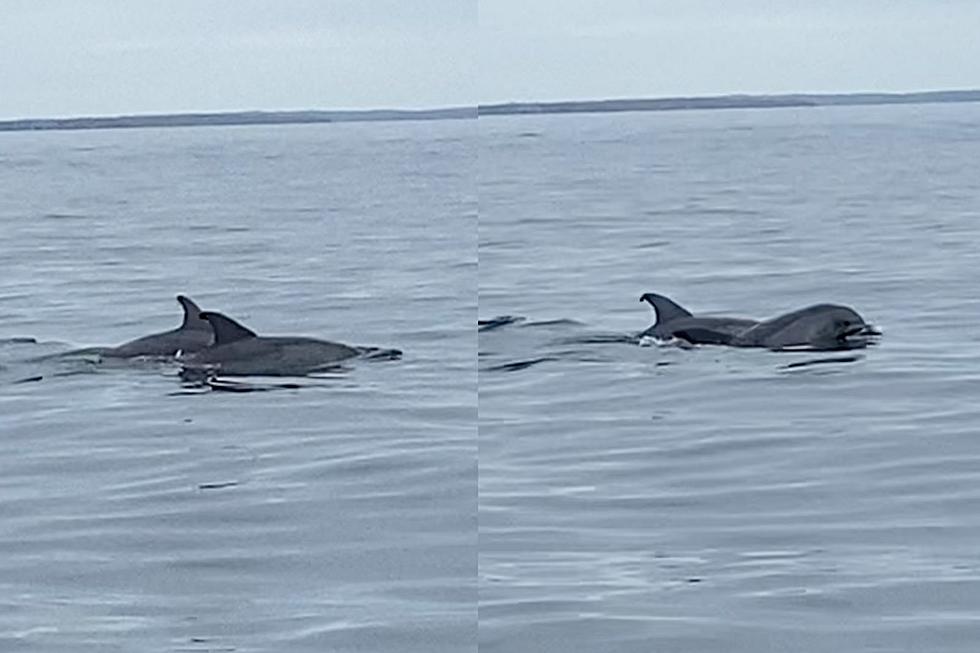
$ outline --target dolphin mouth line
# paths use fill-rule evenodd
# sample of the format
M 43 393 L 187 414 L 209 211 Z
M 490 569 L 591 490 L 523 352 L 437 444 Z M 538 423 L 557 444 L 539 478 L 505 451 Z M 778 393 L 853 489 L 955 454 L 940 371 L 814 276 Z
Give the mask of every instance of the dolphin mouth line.
M 872 325 L 866 324 L 853 326 L 843 331 L 838 337 L 838 340 L 845 341 L 849 338 L 856 338 L 873 340 L 882 335 L 881 331 Z

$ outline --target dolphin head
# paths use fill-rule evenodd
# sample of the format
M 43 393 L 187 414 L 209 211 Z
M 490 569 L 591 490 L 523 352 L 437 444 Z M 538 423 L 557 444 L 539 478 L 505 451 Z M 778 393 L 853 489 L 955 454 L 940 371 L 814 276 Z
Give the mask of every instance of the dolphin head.
M 797 319 L 807 341 L 817 346 L 835 349 L 847 349 L 864 347 L 874 342 L 874 338 L 882 334 L 876 328 L 869 324 L 855 311 L 849 307 L 829 304 L 822 304 L 811 307 L 800 314 Z

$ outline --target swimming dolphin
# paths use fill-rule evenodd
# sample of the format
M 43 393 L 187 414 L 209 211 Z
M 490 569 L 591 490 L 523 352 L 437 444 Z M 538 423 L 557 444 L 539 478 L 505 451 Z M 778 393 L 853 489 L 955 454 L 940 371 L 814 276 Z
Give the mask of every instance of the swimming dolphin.
M 775 350 L 800 347 L 817 350 L 851 349 L 867 346 L 881 333 L 865 322 L 861 316 L 849 307 L 831 304 L 817 304 L 767 320 L 759 321 L 746 318 L 695 316 L 668 298 L 654 293 L 645 293 L 639 300 L 650 304 L 656 312 L 656 323 L 640 335 L 666 339 L 675 337 L 694 344 L 714 344 L 741 347 L 763 347 Z
M 106 357 L 129 358 L 140 356 L 157 357 L 173 357 L 179 352 L 187 353 L 199 351 L 212 343 L 213 335 L 211 325 L 200 317 L 200 308 L 190 298 L 179 294 L 176 299 L 183 308 L 184 316 L 182 324 L 178 327 L 169 331 L 148 335 L 111 348 L 99 348 L 96 352 Z
M 192 300 L 182 295 L 178 295 L 177 300 L 182 306 L 184 313 L 182 324 L 178 327 L 169 331 L 152 334 L 125 343 L 116 347 L 91 347 L 48 355 L 32 359 L 34 361 L 94 356 L 101 358 L 135 358 L 139 357 L 158 358 L 174 358 L 179 353 L 189 353 L 199 351 L 213 342 L 213 332 L 210 324 L 200 318 L 200 309 Z
M 185 370 L 213 370 L 221 375 L 240 376 L 254 375 L 267 376 L 299 376 L 330 368 L 340 362 L 357 356 L 366 355 L 374 356 L 379 350 L 375 348 L 357 347 L 305 337 L 279 337 L 259 336 L 253 331 L 220 313 L 205 311 L 199 316 L 211 324 L 215 337 L 213 345 L 188 356 L 181 357 Z M 401 353 L 394 350 L 386 350 L 389 357 L 397 357 Z

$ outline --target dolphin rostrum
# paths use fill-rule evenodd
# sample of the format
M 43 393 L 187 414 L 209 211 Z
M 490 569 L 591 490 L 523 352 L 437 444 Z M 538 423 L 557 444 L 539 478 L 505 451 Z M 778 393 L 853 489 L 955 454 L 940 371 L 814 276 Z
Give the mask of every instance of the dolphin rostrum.
M 256 375 L 261 376 L 299 376 L 333 367 L 342 361 L 362 355 L 374 357 L 379 350 L 374 348 L 358 347 L 306 337 L 284 336 L 259 336 L 253 331 L 221 313 L 203 311 L 199 316 L 211 324 L 215 338 L 213 345 L 196 353 L 180 357 L 185 370 L 213 370 L 218 374 L 236 376 Z M 392 359 L 401 355 L 396 350 L 385 350 L 385 354 Z
M 713 344 L 740 347 L 763 347 L 775 350 L 799 347 L 816 350 L 831 350 L 861 348 L 873 343 L 875 337 L 882 334 L 849 307 L 831 304 L 817 304 L 767 320 L 759 321 L 745 318 L 696 316 L 663 295 L 646 292 L 639 300 L 650 304 L 656 313 L 656 323 L 639 335 L 667 339 L 674 337 L 693 344 Z

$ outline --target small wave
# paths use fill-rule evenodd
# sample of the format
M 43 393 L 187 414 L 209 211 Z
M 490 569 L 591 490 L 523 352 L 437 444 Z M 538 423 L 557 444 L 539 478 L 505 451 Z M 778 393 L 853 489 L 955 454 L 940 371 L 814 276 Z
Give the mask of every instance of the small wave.
M 213 391 L 234 392 L 238 393 L 255 392 L 263 392 L 275 390 L 296 390 L 305 387 L 301 384 L 295 383 L 267 384 L 257 384 L 231 381 L 213 378 L 207 382 L 208 387 Z
M 626 344 L 635 345 L 640 344 L 640 337 L 631 335 L 621 334 L 597 334 L 593 335 L 573 337 L 560 340 L 560 344 Z
M 787 370 L 805 368 L 820 365 L 844 363 L 852 363 L 862 360 L 863 356 L 840 356 L 836 357 L 829 357 L 797 361 L 782 366 L 778 369 Z
M 499 316 L 486 320 L 478 320 L 478 331 L 487 331 L 524 321 L 525 317 L 505 315 L 506 316 Z
M 695 349 L 701 347 L 702 345 L 691 343 L 680 338 L 672 337 L 666 339 L 648 335 L 639 334 L 632 337 L 632 342 L 641 347 L 649 347 L 653 346 L 666 348 Z
M 525 327 L 542 327 L 565 326 L 584 326 L 583 323 L 572 319 L 562 318 L 564 319 L 545 320 L 541 321 L 529 322 L 523 325 Z
M 401 350 L 390 348 L 386 349 L 373 347 L 365 347 L 360 349 L 362 349 L 360 358 L 365 360 L 378 361 L 400 360 L 404 354 Z
M 541 363 L 550 361 L 559 360 L 555 357 L 548 356 L 544 357 L 518 361 L 490 366 L 483 369 L 486 371 L 498 371 L 507 372 L 520 371 Z
M 83 220 L 89 218 L 90 216 L 84 214 L 62 213 L 53 212 L 55 213 L 46 213 L 41 216 L 45 219 L 58 220 Z
M 0 345 L 15 344 L 38 344 L 38 342 L 35 338 L 31 337 L 13 337 L 11 338 L 6 338 L 0 339 Z
M 260 383 L 249 381 L 237 381 L 221 378 L 202 370 L 189 370 L 185 369 L 179 374 L 182 384 L 181 390 L 170 393 L 171 396 L 192 395 L 214 392 L 248 393 L 255 392 L 266 392 L 276 390 L 298 390 L 316 383 L 306 384 L 294 382 L 272 383 Z
M 239 486 L 239 481 L 220 481 L 218 482 L 207 482 L 198 484 L 197 489 L 204 490 L 222 489 Z
M 660 240 L 656 240 L 638 244 L 634 246 L 637 249 L 657 249 L 666 247 L 670 245 L 670 241 Z

